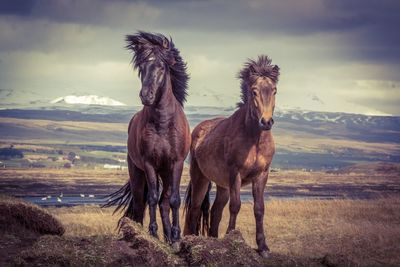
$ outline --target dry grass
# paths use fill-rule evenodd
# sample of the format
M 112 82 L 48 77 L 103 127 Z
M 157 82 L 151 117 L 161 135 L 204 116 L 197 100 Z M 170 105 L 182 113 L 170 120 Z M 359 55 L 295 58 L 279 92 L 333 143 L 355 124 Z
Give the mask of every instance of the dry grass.
M 16 184 L 21 180 L 33 180 L 37 182 L 43 182 L 52 183 L 52 182 L 79 183 L 83 181 L 91 181 L 97 184 L 120 184 L 121 186 L 127 182 L 129 178 L 128 169 L 118 170 L 109 170 L 100 168 L 94 169 L 76 168 L 65 170 L 67 169 L 46 168 L 36 169 L 32 168 L 30 169 L 0 169 L 0 178 L 5 179 L 14 179 Z M 185 165 L 182 176 L 182 182 L 186 185 L 189 181 L 188 167 Z
M 357 264 L 373 266 L 380 265 L 400 265 L 399 249 L 400 245 L 400 197 L 375 200 L 310 200 L 288 201 L 273 201 L 267 202 L 266 207 L 265 227 L 267 232 L 268 243 L 273 253 L 295 258 L 321 258 L 328 254 L 334 257 L 343 257 Z M 52 208 L 48 210 L 62 221 L 66 228 L 66 236 L 106 235 L 115 234 L 115 228 L 118 216 L 112 216 L 110 209 L 102 210 L 97 207 L 76 207 L 72 208 Z M 255 224 L 251 204 L 243 204 L 238 219 L 238 228 L 248 243 L 255 247 Z M 228 212 L 225 208 L 220 230 L 221 234 L 225 231 L 228 220 Z M 161 233 L 161 223 L 159 222 L 159 233 Z
M 278 128 L 274 135 L 274 139 L 276 143 L 277 147 L 286 149 L 293 152 L 312 152 L 317 153 L 330 151 L 333 152 L 340 153 L 347 149 L 352 149 L 362 151 L 367 154 L 380 153 L 378 154 L 396 155 L 399 153 L 400 147 L 400 143 L 392 143 L 372 142 L 360 141 L 352 139 L 335 139 L 329 136 L 317 135 L 291 129 L 291 131 L 284 131 Z
M 48 120 L 30 119 L 8 118 L 2 117 L 0 119 L 0 123 L 16 125 L 17 126 L 36 128 L 41 129 L 45 128 L 51 130 L 73 130 L 77 131 L 82 130 L 96 130 L 100 129 L 103 131 L 115 132 L 117 131 L 122 132 L 126 132 L 127 127 L 125 123 L 108 123 L 98 122 L 76 121 L 58 121 Z

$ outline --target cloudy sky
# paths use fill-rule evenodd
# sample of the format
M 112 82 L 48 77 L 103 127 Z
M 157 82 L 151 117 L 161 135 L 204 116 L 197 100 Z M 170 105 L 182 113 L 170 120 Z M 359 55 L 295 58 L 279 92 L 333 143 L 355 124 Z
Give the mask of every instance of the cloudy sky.
M 233 107 L 239 96 L 239 82 L 235 76 L 247 58 L 253 58 L 261 54 L 268 54 L 281 69 L 277 103 L 278 107 L 299 107 L 304 109 L 352 112 L 370 114 L 387 114 L 400 115 L 400 35 L 397 28 L 400 23 L 400 0 L 291 0 L 269 1 L 256 0 L 234 1 L 187 1 L 181 0 L 169 1 L 31 0 L 0 1 L 0 89 L 9 90 L 24 97 L 50 99 L 70 94 L 93 94 L 110 97 L 128 104 L 140 104 L 138 94 L 140 87 L 139 79 L 129 64 L 132 55 L 124 49 L 124 36 L 140 30 L 162 33 L 171 37 L 187 63 L 191 78 L 187 105 L 201 105 L 216 104 Z

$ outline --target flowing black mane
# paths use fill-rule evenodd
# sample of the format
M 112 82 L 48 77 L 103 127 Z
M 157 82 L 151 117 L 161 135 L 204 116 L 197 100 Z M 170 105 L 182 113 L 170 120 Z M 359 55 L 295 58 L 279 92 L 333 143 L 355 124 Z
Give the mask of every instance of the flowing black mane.
M 134 35 L 127 35 L 126 38 L 127 43 L 126 48 L 132 50 L 134 53 L 132 61 L 134 69 L 139 69 L 139 76 L 141 75 L 139 65 L 147 59 L 152 56 L 159 58 L 165 62 L 169 67 L 171 76 L 172 90 L 175 97 L 179 103 L 183 106 L 183 104 L 186 100 L 187 92 L 187 88 L 189 77 L 187 70 L 186 64 L 181 57 L 179 50 L 175 48 L 174 44 L 171 39 L 166 38 L 164 35 L 140 31 Z
M 271 65 L 272 60 L 268 56 L 263 55 L 259 56 L 257 61 L 249 59 L 244 65 L 244 68 L 239 72 L 238 77 L 241 81 L 241 102 L 238 103 L 238 106 L 242 106 L 243 104 L 247 103 L 248 93 L 248 84 L 253 82 L 259 77 L 265 77 L 269 78 L 276 84 L 278 81 L 280 73 L 280 68 L 276 65 Z

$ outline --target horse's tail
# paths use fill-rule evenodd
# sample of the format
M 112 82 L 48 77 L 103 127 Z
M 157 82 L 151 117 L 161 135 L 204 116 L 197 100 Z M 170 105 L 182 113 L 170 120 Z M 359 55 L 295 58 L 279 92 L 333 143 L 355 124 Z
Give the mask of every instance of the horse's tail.
M 116 207 L 113 212 L 113 215 L 119 211 L 124 211 L 123 215 L 118 222 L 117 227 L 119 229 L 121 218 L 126 217 L 132 218 L 133 216 L 133 199 L 130 185 L 129 180 L 125 185 L 115 192 L 110 194 L 111 195 L 106 196 L 107 202 L 100 207 L 105 208 L 113 206 L 117 206 Z
M 184 207 L 183 214 L 188 214 L 188 210 L 190 209 L 191 205 L 191 197 L 192 189 L 192 185 L 191 181 L 190 181 L 186 190 L 185 195 L 185 203 Z
M 208 187 L 208 188 L 204 199 L 201 205 L 201 215 L 199 216 L 198 225 L 198 230 L 200 230 L 200 221 L 202 221 L 201 232 L 203 236 L 208 235 L 209 230 L 210 226 L 210 191 L 212 187 L 212 183 L 210 181 Z
M 104 204 L 100 207 L 104 208 L 113 206 L 117 206 L 116 207 L 113 212 L 113 215 L 119 211 L 123 212 L 123 215 L 118 222 L 117 228 L 119 228 L 122 217 L 127 217 L 133 219 L 134 217 L 134 201 L 132 193 L 132 188 L 129 180 L 128 182 L 118 190 L 116 192 L 112 193 L 105 197 L 107 199 L 107 203 Z M 143 199 L 147 201 L 148 188 L 145 184 Z M 128 164 L 130 164 L 130 160 L 128 156 Z
M 209 212 L 210 208 L 210 192 L 212 185 L 211 181 L 208 186 L 207 192 L 202 202 L 201 207 L 201 212 L 196 224 L 196 234 L 199 234 L 201 228 L 201 234 L 203 235 L 207 235 L 208 233 L 209 228 L 210 224 L 210 216 Z M 185 199 L 184 214 L 186 213 L 186 217 L 185 224 L 189 224 L 191 222 L 188 222 L 189 216 L 188 218 L 189 213 L 188 212 L 191 207 L 192 202 L 191 204 L 192 198 L 191 200 L 192 188 L 192 183 L 190 182 L 187 188 L 185 195 Z

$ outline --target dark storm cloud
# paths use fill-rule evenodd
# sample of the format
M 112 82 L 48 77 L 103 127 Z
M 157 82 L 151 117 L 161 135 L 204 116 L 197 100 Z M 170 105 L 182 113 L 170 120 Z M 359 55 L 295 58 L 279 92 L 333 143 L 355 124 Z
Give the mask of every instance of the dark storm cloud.
M 285 101 L 295 103 L 304 95 L 315 94 L 326 104 L 337 106 L 350 99 L 364 107 L 359 111 L 376 110 L 400 115 L 399 109 L 393 105 L 393 99 L 398 100 L 398 87 L 392 90 L 386 84 L 365 82 L 361 87 L 356 81 L 400 81 L 400 36 L 396 27 L 400 24 L 400 1 L 391 0 L 242 0 L 225 1 L 221 0 L 199 1 L 191 0 L 157 1 L 55 0 L 30 0 L 0 1 L 0 86 L 10 88 L 27 88 L 48 93 L 57 88 L 64 92 L 65 88 L 86 88 L 95 94 L 102 90 L 106 95 L 119 93 L 124 98 L 131 94 L 132 72 L 128 65 L 131 54 L 124 49 L 123 36 L 138 30 L 153 31 L 171 35 L 187 61 L 191 75 L 192 96 L 201 95 L 202 89 L 213 88 L 224 93 L 226 98 L 236 92 L 237 80 L 233 78 L 245 59 L 263 53 L 268 53 L 283 69 L 281 97 L 287 91 Z M 375 95 L 376 89 L 384 94 Z M 201 97 L 193 97 L 194 102 Z M 366 97 L 360 100 L 360 94 Z M 381 97 L 379 101 L 374 101 L 377 97 Z
M 392 0 L 376 0 L 366 1 L 346 0 L 328 1 L 326 6 L 335 13 L 337 17 L 346 17 L 361 18 L 361 23 L 356 31 L 350 31 L 351 35 L 347 38 L 347 42 L 353 45 L 349 51 L 352 56 L 360 60 L 380 61 L 396 63 L 400 60 L 400 34 L 398 34 L 398 25 L 400 25 L 400 1 Z M 350 20 L 346 23 L 354 26 L 358 23 L 356 18 L 355 20 Z
M 257 0 L 225 2 L 220 0 L 214 1 L 124 1 L 78 0 L 64 1 L 42 0 L 19 0 L 17 1 L 2 1 L 0 5 L 0 14 L 20 17 L 23 20 L 42 19 L 59 23 L 66 23 L 85 24 L 95 26 L 102 26 L 130 31 L 137 29 L 176 29 L 197 30 L 209 32 L 229 32 L 247 36 L 268 35 L 272 37 L 277 34 L 306 35 L 331 32 L 345 35 L 345 42 L 351 45 L 348 56 L 363 60 L 390 60 L 395 61 L 400 59 L 400 35 L 397 30 L 397 25 L 400 25 L 400 1 L 392 0 L 373 0 L 369 1 L 355 0 L 341 0 L 267 1 Z
M 0 1 L 0 14 L 13 15 L 22 15 L 22 16 L 31 14 L 35 1 L 31 0 L 16 0 L 14 1 Z
M 94 24 L 106 24 L 111 22 L 106 16 L 106 12 L 120 11 L 116 6 L 135 9 L 145 6 L 161 12 L 156 21 L 148 26 L 175 26 L 208 30 L 246 30 L 250 32 L 257 31 L 279 30 L 281 32 L 304 34 L 329 31 L 348 31 L 356 28 L 378 26 L 396 26 L 400 19 L 398 15 L 400 2 L 395 0 L 370 1 L 354 0 L 341 0 L 269 1 L 258 0 L 242 1 L 232 1 L 228 2 L 219 0 L 213 1 L 183 1 L 179 0 L 173 1 L 128 1 L 78 0 L 64 1 L 42 0 L 20 0 L 16 1 L 8 1 L 0 3 L 0 13 L 3 14 L 24 16 L 32 18 L 42 18 L 59 22 L 68 22 Z M 122 21 L 121 16 L 130 16 L 126 12 L 113 18 L 116 24 Z

